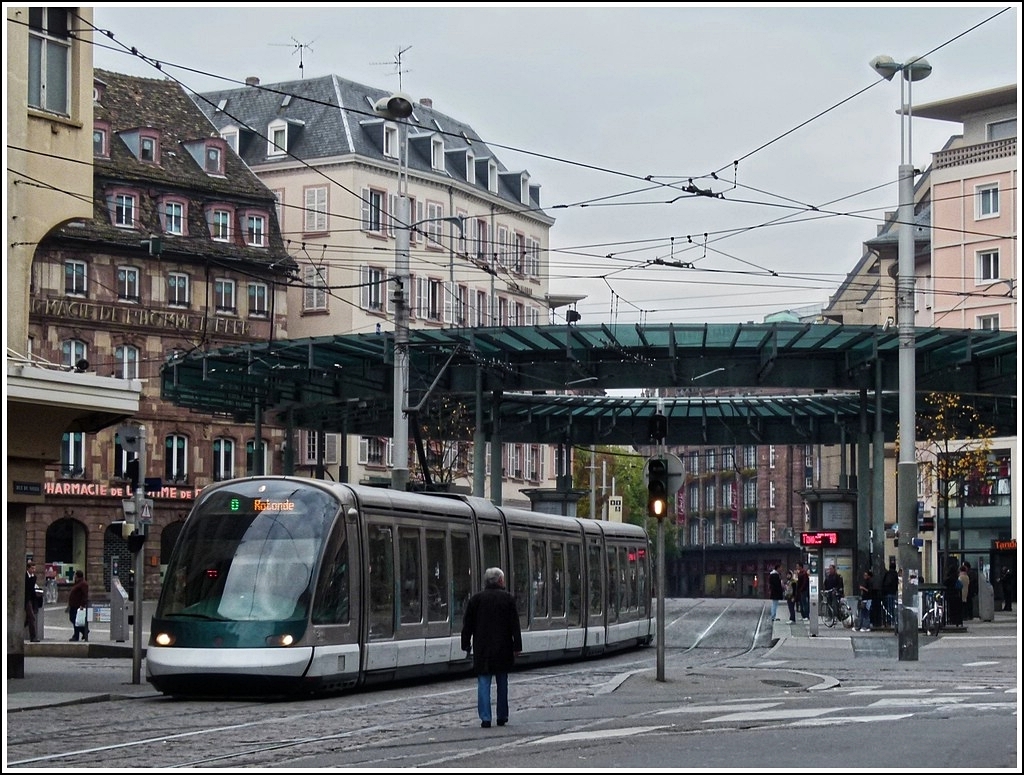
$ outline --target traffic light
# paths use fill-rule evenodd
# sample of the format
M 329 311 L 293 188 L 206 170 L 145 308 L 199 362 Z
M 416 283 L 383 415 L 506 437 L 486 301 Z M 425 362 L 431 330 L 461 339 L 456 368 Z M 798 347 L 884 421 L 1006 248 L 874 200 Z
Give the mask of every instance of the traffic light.
M 146 539 L 146 533 L 141 533 L 136 529 L 126 538 L 129 550 L 133 554 L 138 553 L 142 548 Z
M 661 520 L 666 516 L 668 507 L 667 501 L 668 489 L 668 468 L 667 461 L 662 458 L 651 458 L 648 462 L 648 513 L 650 517 Z

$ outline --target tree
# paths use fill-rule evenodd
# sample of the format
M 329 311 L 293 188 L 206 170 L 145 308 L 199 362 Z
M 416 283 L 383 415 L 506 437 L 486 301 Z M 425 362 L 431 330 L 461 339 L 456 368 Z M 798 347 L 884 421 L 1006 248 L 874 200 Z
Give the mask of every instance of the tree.
M 412 417 L 421 440 L 432 484 L 440 489 L 447 489 L 456 479 L 469 477 L 469 442 L 465 440 L 472 438 L 475 425 L 475 418 L 467 405 L 444 394 L 440 394 Z M 410 472 L 426 483 L 422 463 L 418 451 L 415 460 L 410 466 Z
M 934 484 L 937 505 L 942 508 L 943 522 L 940 532 L 939 554 L 948 556 L 950 545 L 950 528 L 949 505 L 954 493 L 963 500 L 966 488 L 985 473 L 991 451 L 995 429 L 982 422 L 980 414 L 964 395 L 949 393 L 930 393 L 924 399 L 929 411 L 917 417 L 917 459 L 927 479 Z M 944 564 L 939 564 L 940 573 L 944 571 Z M 961 541 L 960 552 L 964 549 Z
M 576 448 L 573 457 L 572 475 L 575 486 L 584 489 L 589 488 L 592 459 L 597 489 L 595 499 L 596 515 L 590 514 L 590 498 L 585 496 L 577 504 L 577 515 L 581 517 L 593 517 L 600 518 L 604 515 L 607 502 L 611 494 L 611 482 L 615 482 L 615 494 L 623 499 L 623 521 L 640 525 L 646 517 L 646 489 L 643 479 L 643 466 L 647 463 L 645 459 L 623 447 L 611 446 L 595 447 L 593 457 L 590 448 Z

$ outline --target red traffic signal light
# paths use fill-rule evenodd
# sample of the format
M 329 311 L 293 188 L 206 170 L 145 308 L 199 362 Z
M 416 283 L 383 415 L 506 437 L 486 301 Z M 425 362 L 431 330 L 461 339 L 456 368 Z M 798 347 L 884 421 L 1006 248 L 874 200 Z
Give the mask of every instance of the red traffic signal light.
M 653 458 L 648 461 L 648 513 L 650 517 L 661 520 L 666 516 L 668 508 L 667 500 L 668 492 L 668 462 L 662 458 Z

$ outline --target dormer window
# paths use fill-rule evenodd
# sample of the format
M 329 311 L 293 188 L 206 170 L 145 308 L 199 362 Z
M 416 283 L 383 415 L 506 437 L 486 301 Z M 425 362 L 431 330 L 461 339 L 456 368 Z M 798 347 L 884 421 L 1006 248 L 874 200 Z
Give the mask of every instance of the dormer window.
M 184 236 L 187 220 L 187 204 L 185 200 L 177 198 L 168 198 L 161 201 L 159 212 L 162 227 L 165 233 L 171 235 Z
M 106 126 L 95 126 L 93 133 L 93 152 L 95 157 L 109 158 L 109 132 Z
M 395 159 L 399 159 L 399 134 L 397 126 L 390 124 L 384 125 L 383 144 L 383 152 L 385 157 Z
M 476 185 L 476 163 L 475 156 L 472 151 L 466 151 L 466 182 L 470 185 Z
M 211 144 L 206 147 L 205 162 L 205 167 L 207 173 L 214 174 L 223 174 L 224 170 L 223 165 L 223 155 L 220 147 Z
M 287 153 L 288 138 L 287 123 L 284 121 L 276 121 L 269 124 L 267 133 L 268 141 L 268 145 L 267 156 L 279 156 Z
M 267 243 L 266 227 L 267 221 L 266 213 L 254 211 L 240 213 L 240 223 L 242 232 L 246 245 L 254 247 L 265 247 Z
M 431 143 L 431 163 L 432 169 L 442 171 L 445 169 L 444 151 L 444 143 L 443 138 L 437 136 L 432 138 Z
M 226 128 L 221 131 L 221 138 L 225 141 L 226 145 L 232 149 L 236 153 L 238 153 L 238 140 L 239 134 L 237 129 L 233 128 Z
M 155 163 L 157 156 L 157 138 L 144 136 L 140 138 L 140 146 L 139 157 L 140 161 L 151 163 Z
M 120 228 L 136 228 L 138 202 L 140 201 L 139 192 L 128 189 L 116 189 L 107 191 L 106 197 L 108 210 L 113 225 Z
M 487 170 L 488 174 L 487 187 L 489 192 L 496 194 L 498 190 L 498 168 L 496 162 L 489 160 Z

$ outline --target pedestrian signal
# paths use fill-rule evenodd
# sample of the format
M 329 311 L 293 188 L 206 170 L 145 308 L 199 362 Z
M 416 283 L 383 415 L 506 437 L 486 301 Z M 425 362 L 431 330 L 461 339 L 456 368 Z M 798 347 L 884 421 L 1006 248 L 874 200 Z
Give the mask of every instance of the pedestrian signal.
M 666 460 L 662 458 L 653 458 L 648 461 L 648 513 L 650 517 L 660 520 L 666 516 L 668 508 L 667 502 L 668 488 L 668 465 Z

